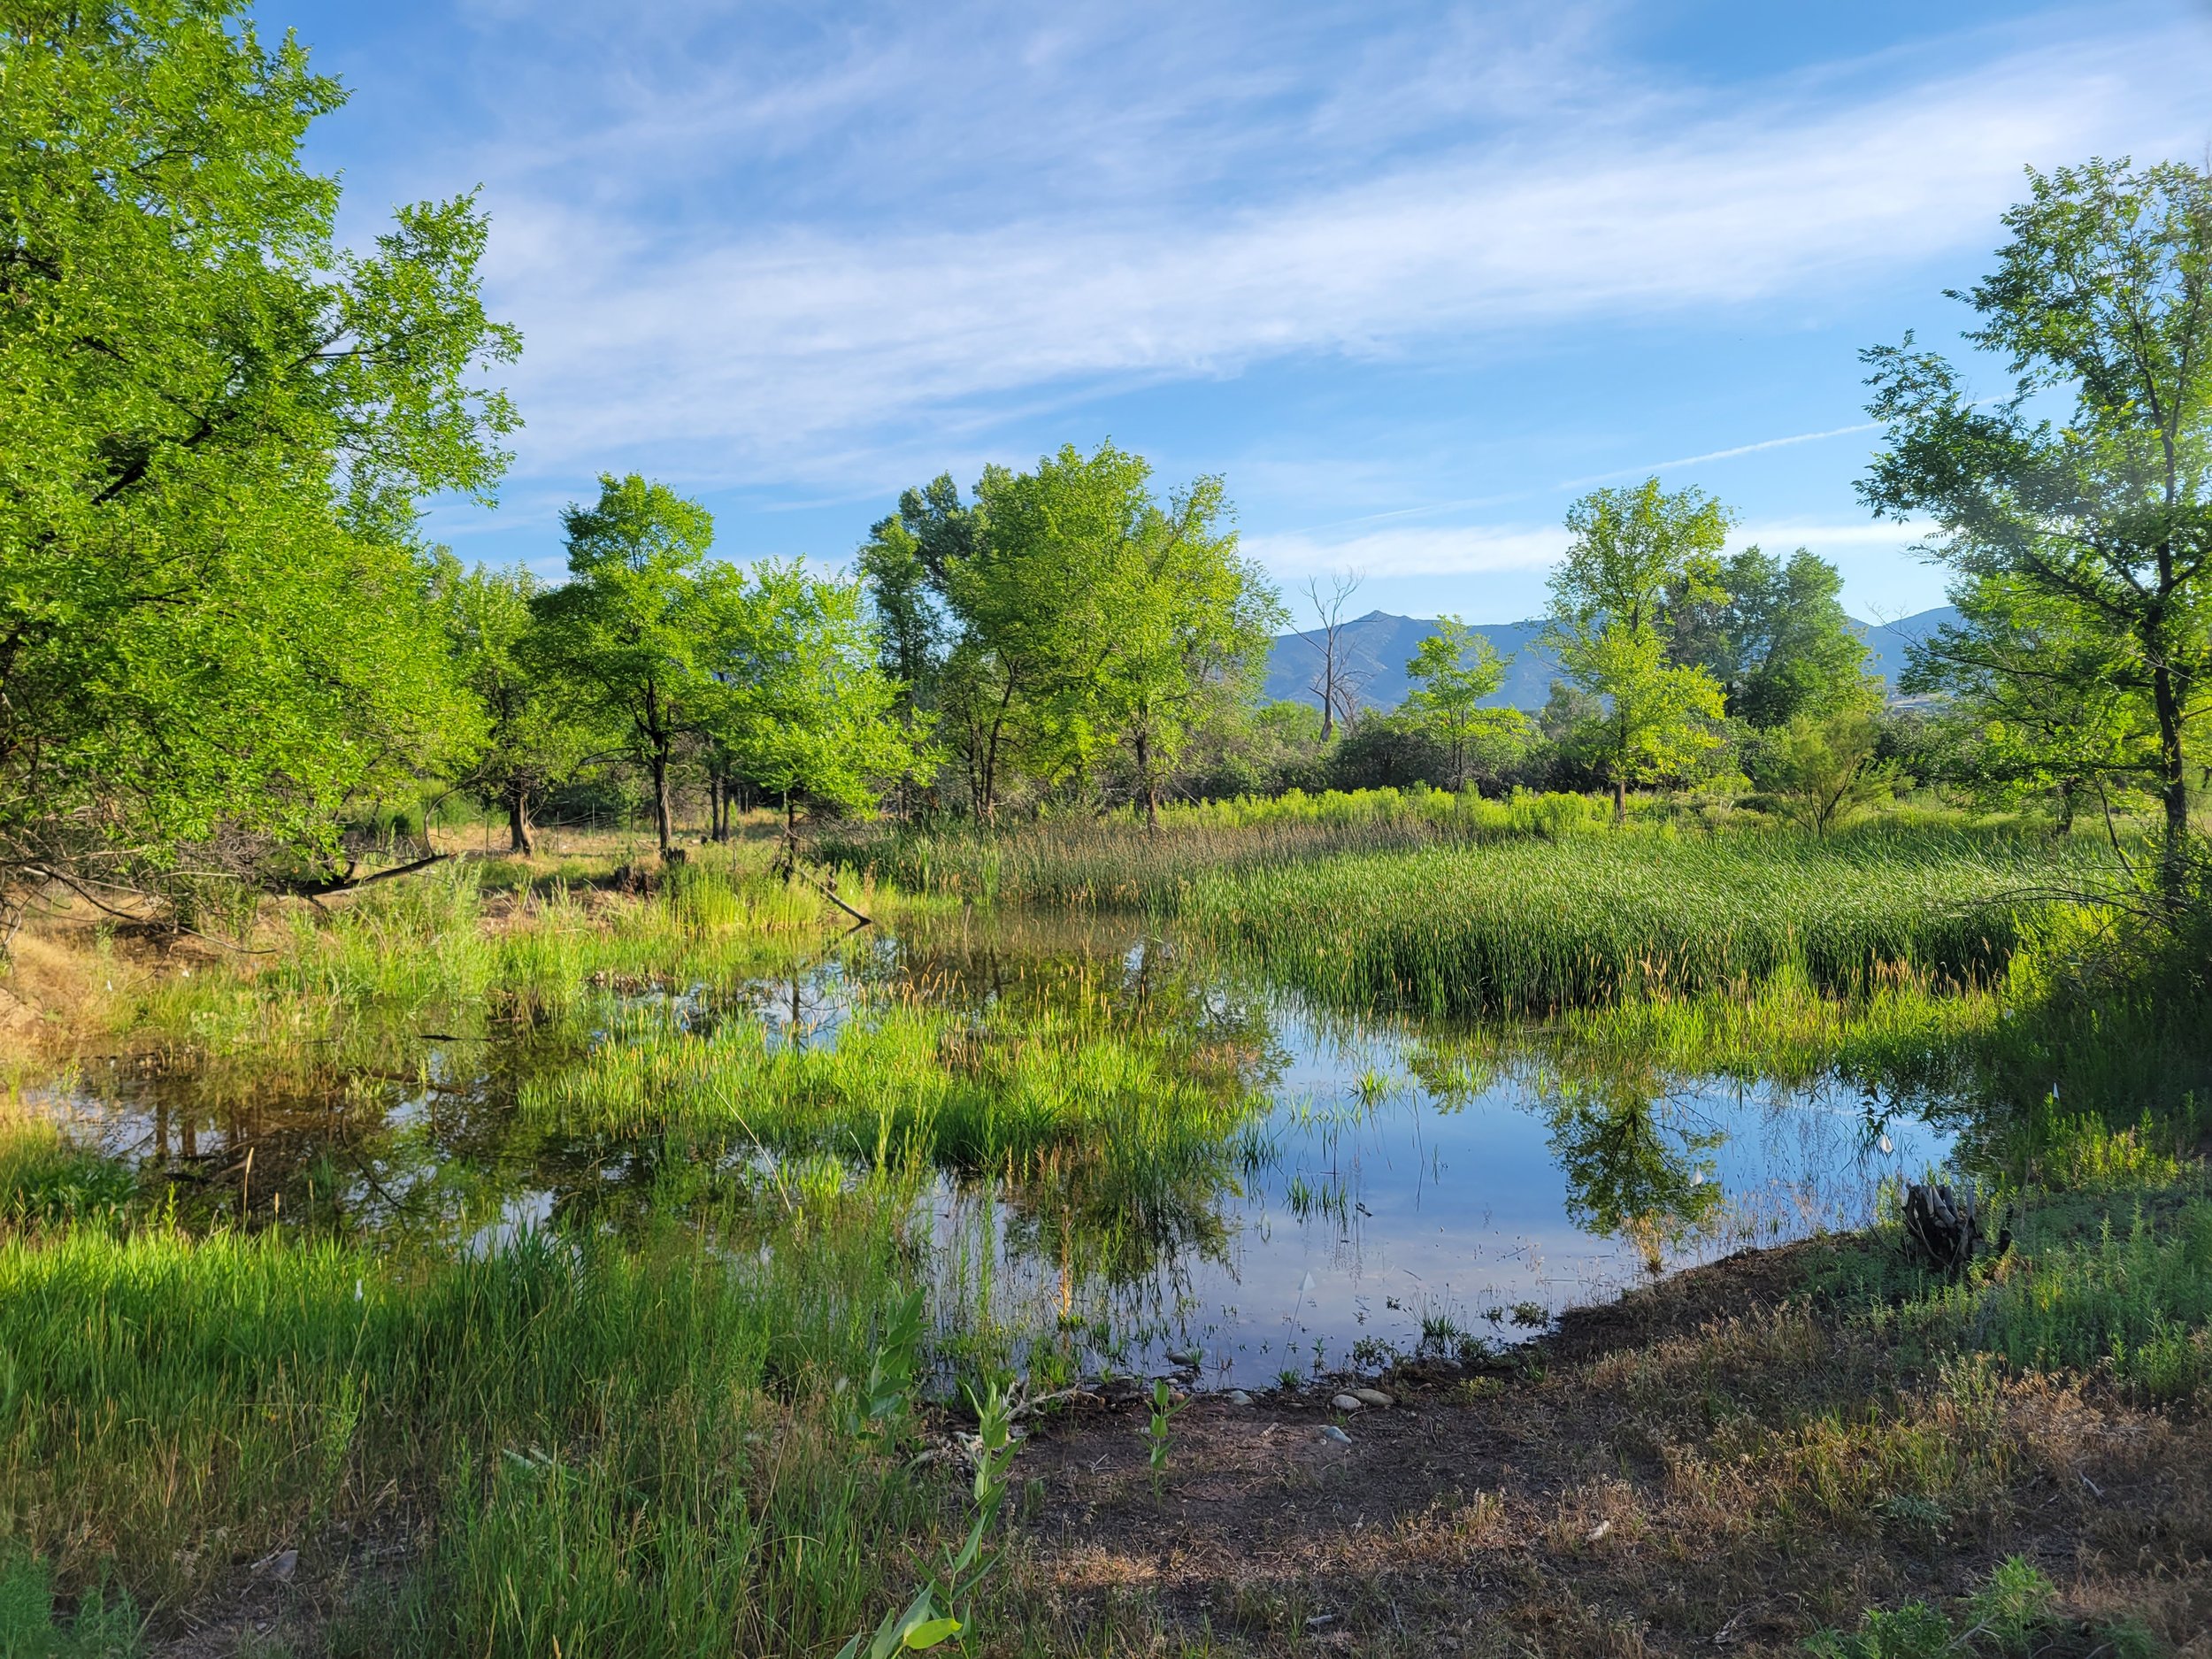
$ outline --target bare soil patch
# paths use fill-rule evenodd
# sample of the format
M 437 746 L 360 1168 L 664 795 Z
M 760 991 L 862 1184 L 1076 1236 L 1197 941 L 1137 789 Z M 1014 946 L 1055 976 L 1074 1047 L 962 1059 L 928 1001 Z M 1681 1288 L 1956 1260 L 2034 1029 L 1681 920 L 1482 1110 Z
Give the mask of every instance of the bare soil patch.
M 1819 1626 L 1854 1627 L 1863 1607 L 1964 1595 L 2008 1555 L 2024 1555 L 2051 1576 L 2082 1617 L 2134 1613 L 2174 1652 L 2212 1655 L 2212 1432 L 2191 1412 L 2140 1408 L 2105 1388 L 1909 1355 L 1816 1303 L 1807 1289 L 1836 1251 L 1872 1248 L 1846 1240 L 1746 1254 L 1569 1317 L 1517 1368 L 1488 1372 L 1407 1366 L 1383 1380 L 1399 1403 L 1348 1415 L 1330 1409 L 1329 1392 L 1260 1396 L 1250 1407 L 1202 1394 L 1175 1421 L 1169 1471 L 1156 1488 L 1148 1466 L 1142 1406 L 1078 1411 L 1033 1437 L 1018 1468 L 1030 1482 L 1016 1570 L 1032 1651 L 1611 1655 L 1793 1652 Z

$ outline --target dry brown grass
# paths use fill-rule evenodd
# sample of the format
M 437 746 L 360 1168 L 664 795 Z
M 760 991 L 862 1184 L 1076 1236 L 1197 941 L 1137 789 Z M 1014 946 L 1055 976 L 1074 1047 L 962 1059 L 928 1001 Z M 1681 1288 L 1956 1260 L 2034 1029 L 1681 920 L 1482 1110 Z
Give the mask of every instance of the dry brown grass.
M 1013 1646 L 1059 1653 L 1077 1631 L 1087 1652 L 1145 1652 L 1602 1655 L 1793 1652 L 1818 1626 L 1852 1626 L 1863 1607 L 1962 1596 L 2008 1555 L 2024 1555 L 2054 1579 L 2077 1616 L 2136 1616 L 2175 1650 L 2197 1652 L 2212 1606 L 2212 1425 L 2193 1408 L 2152 1409 L 2079 1379 L 2007 1376 L 1971 1358 L 1917 1364 L 1867 1330 L 1797 1298 L 1686 1324 L 1668 1310 L 1711 1299 L 1694 1277 L 1645 1293 L 1603 1343 L 1569 1333 L 1547 1373 L 1517 1375 L 1491 1394 L 1401 1377 L 1402 1408 L 1352 1418 L 1348 1449 L 1317 1440 L 1318 1402 L 1279 1397 L 1246 1410 L 1202 1402 L 1180 1418 L 1168 1483 L 1156 1502 L 1135 1424 L 1102 1413 L 1028 1455 L 1044 1493 L 1020 1552 Z

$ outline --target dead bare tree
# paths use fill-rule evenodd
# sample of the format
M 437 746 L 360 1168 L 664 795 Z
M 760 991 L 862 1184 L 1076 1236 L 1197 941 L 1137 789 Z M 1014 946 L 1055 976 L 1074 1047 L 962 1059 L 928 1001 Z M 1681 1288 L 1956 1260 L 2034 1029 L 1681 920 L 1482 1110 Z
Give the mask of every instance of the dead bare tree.
M 1327 596 L 1323 595 L 1318 577 L 1310 579 L 1303 590 L 1317 616 L 1317 629 L 1299 635 L 1322 657 L 1321 669 L 1309 685 L 1319 698 L 1323 716 L 1322 738 L 1325 743 L 1333 735 L 1340 718 L 1348 728 L 1356 722 L 1364 676 L 1350 669 L 1345 659 L 1342 611 L 1363 582 L 1363 574 L 1348 570 L 1333 575 Z

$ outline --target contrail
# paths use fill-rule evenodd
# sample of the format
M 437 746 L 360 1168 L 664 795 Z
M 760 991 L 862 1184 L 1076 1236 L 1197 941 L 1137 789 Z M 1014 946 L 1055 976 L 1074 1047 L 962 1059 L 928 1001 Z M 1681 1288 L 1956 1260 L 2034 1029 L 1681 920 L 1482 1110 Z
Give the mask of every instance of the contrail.
M 1865 422 L 1827 430 L 1779 437 L 1685 457 L 1671 459 L 1565 481 L 1555 488 L 1566 490 L 1611 480 L 1667 471 L 1770 449 L 1878 429 L 1880 422 Z

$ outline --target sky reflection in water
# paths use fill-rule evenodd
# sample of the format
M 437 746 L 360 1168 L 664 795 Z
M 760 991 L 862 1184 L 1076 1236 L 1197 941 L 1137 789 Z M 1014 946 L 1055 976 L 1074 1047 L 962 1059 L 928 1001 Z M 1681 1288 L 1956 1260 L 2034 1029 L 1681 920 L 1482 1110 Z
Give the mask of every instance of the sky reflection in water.
M 1150 1373 L 1195 1350 L 1207 1382 L 1251 1386 L 1399 1353 L 1523 1339 L 1563 1306 L 1608 1297 L 1650 1272 L 1869 1219 L 1882 1179 L 1917 1174 L 1948 1155 L 1949 1133 L 1834 1078 L 1811 1085 L 1575 1072 L 1544 1056 L 1415 1021 L 1340 1019 L 1278 991 L 1194 962 L 1133 924 L 969 921 L 858 937 L 823 961 L 723 994 L 641 992 L 629 1000 L 694 1028 L 730 1018 L 765 1020 L 775 1041 L 831 1045 L 860 998 L 892 995 L 987 1020 L 1038 1012 L 1079 983 L 1133 1025 L 1166 1019 L 1197 1027 L 1241 1053 L 1257 1107 L 1209 1178 L 1159 1184 L 938 1179 L 927 1196 L 941 1290 L 968 1303 L 985 1299 L 1009 1325 L 1048 1329 L 1083 1370 Z M 391 1080 L 364 1100 L 233 1102 L 218 1110 L 181 1087 L 115 1074 L 62 1102 L 115 1152 L 219 1173 L 252 1145 L 265 1171 L 321 1156 L 358 1221 L 427 1230 L 478 1250 L 626 1187 L 649 1188 L 660 1154 L 652 1145 L 562 1144 L 510 1133 L 513 1079 L 531 1061 L 509 1042 L 427 1042 L 428 1090 Z

